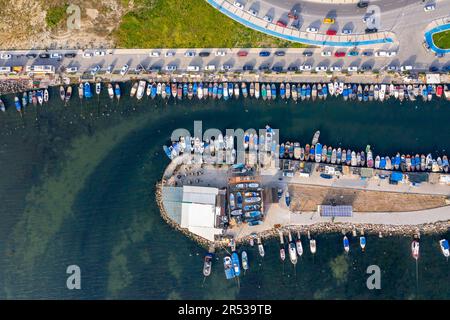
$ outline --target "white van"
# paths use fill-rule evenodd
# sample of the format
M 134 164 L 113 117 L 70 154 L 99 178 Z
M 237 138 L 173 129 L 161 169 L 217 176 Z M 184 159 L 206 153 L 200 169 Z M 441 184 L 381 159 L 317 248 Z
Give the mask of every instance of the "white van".
M 196 72 L 194 71 L 199 71 L 200 67 L 199 69 L 199 66 L 190 65 L 187 67 L 187 71 L 192 71 Z
M 405 65 L 407 66 L 401 66 L 400 70 L 403 72 L 404 71 L 409 71 L 413 69 L 414 68 L 410 65 Z
M 0 66 L 0 73 L 10 73 L 11 71 L 11 67 L 2 66 L 1 68 Z
M 78 67 L 67 67 L 65 71 L 68 73 L 76 73 L 78 71 Z

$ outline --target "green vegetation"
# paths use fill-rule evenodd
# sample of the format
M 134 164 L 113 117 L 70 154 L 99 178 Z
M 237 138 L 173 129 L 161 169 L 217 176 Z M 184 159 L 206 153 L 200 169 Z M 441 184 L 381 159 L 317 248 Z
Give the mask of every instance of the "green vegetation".
M 448 31 L 445 31 L 433 34 L 433 41 L 436 46 L 442 49 L 450 49 L 450 30 L 446 30 Z
M 47 11 L 46 18 L 46 23 L 49 28 L 53 28 L 57 26 L 62 21 L 66 14 L 66 11 L 68 6 L 69 5 L 65 4 L 60 6 L 50 7 Z
M 301 47 L 305 45 L 293 43 L 269 36 L 246 27 L 222 14 L 203 0 L 139 0 L 134 10 L 125 15 L 114 35 L 118 47 L 127 48 L 152 48 L 171 47 L 175 48 L 200 47 L 222 47 L 226 48 L 237 47 Z

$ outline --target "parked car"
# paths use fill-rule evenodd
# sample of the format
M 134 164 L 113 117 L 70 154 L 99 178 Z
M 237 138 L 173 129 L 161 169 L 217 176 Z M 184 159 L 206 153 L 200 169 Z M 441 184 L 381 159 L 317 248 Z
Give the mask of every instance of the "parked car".
M 424 10 L 425 12 L 434 11 L 436 7 L 434 4 L 427 4 L 429 5 L 425 5 Z
M 108 66 L 106 70 L 106 74 L 111 74 L 113 70 L 114 66 L 112 64 Z
M 30 59 L 32 58 L 36 58 L 37 56 L 37 54 L 31 53 L 27 54 L 26 53 L 26 57 Z
M 64 57 L 68 58 L 72 58 L 76 57 L 76 53 L 66 53 L 65 52 Z
M 210 54 L 210 52 L 202 51 L 204 52 L 200 52 L 199 55 L 201 57 L 208 57 Z
M 439 71 L 439 68 L 435 66 L 430 66 L 429 69 L 430 72 L 435 72 Z
M 278 26 L 283 27 L 287 27 L 286 23 L 281 20 L 278 20 L 276 24 Z
M 39 53 L 39 58 L 44 59 L 46 59 L 50 57 L 50 55 L 46 53 L 41 53 L 40 55 Z
M 129 66 L 126 64 L 121 68 L 120 73 L 123 77 L 128 71 L 129 69 Z
M 172 72 L 177 70 L 177 66 L 175 65 L 166 65 L 165 70 L 169 72 Z
M 196 54 L 196 52 L 194 51 L 186 51 L 184 55 L 186 57 L 194 57 Z
M 91 52 L 84 52 L 83 54 L 83 58 L 91 58 L 95 55 Z
M 238 51 L 237 55 L 240 57 L 244 57 L 248 55 L 248 52 L 246 51 L 241 51 L 243 50 L 239 51 Z
M 361 71 L 368 71 L 372 70 L 372 67 L 368 65 L 364 65 L 361 67 Z
M 140 63 L 135 69 L 135 73 L 138 74 L 142 72 L 143 70 L 144 72 L 144 68 Z
M 263 21 L 264 20 L 267 22 L 271 23 L 273 20 L 273 19 L 270 15 L 266 15 L 263 17 Z
M 389 57 L 396 56 L 397 52 L 395 51 L 388 51 L 386 55 Z
M 368 7 L 369 4 L 368 1 L 360 1 L 357 3 L 357 7 L 360 8 L 364 8 Z
M 94 75 L 100 70 L 100 66 L 98 65 L 97 65 L 91 69 L 91 74 Z
M 387 56 L 387 52 L 385 51 L 377 51 L 376 53 L 375 51 L 375 56 L 378 57 L 383 57 Z
M 327 17 L 327 19 L 326 17 L 323 21 L 324 24 L 333 24 L 335 23 L 335 19 Z
M 389 65 L 387 68 L 388 71 L 397 71 L 398 67 L 394 65 Z
M 195 65 L 190 65 L 188 66 L 187 67 L 187 71 L 196 72 L 200 70 L 199 66 Z
M 215 56 L 225 56 L 226 55 L 226 51 L 220 50 L 215 52 Z
M 175 54 L 175 51 L 168 51 L 165 53 L 165 57 L 171 57 L 175 56 L 176 52 Z
M 244 71 L 251 71 L 255 68 L 251 65 L 244 65 L 243 68 Z
M 350 51 L 346 54 L 349 56 L 358 56 L 359 55 L 358 51 Z
M 60 59 L 62 58 L 62 54 L 58 53 L 51 53 L 50 56 L 50 58 L 55 59 Z
M 315 69 L 316 72 L 323 72 L 327 71 L 328 68 L 325 66 L 317 66 Z
M 259 56 L 264 57 L 270 56 L 270 52 L 268 51 L 261 51 L 259 54 Z
M 226 71 L 231 70 L 232 66 L 228 64 L 223 64 L 225 65 L 222 65 L 221 69 L 222 71 Z
M 262 64 L 264 65 L 260 65 L 258 69 L 261 71 L 268 71 L 270 69 L 268 64 Z
M 345 57 L 346 54 L 347 53 L 338 51 L 334 53 L 335 57 Z
M 259 15 L 258 14 L 258 11 L 252 8 L 251 8 L 247 11 L 250 15 L 255 16 Z
M 11 57 L 11 54 L 2 53 L 1 55 L 0 53 L 0 59 L 6 60 L 11 59 L 12 55 Z
M 285 56 L 285 52 L 283 51 L 276 51 L 275 54 L 277 56 Z
M 98 51 L 94 51 L 94 56 L 105 56 L 106 54 L 106 52 L 104 51 L 96 50 Z
M 321 56 L 331 56 L 332 54 L 332 52 L 330 51 L 322 51 L 321 54 Z
M 234 6 L 238 8 L 243 10 L 244 8 L 243 4 L 238 1 L 235 1 L 234 4 Z
M 204 68 L 205 71 L 214 71 L 216 69 L 215 65 L 211 65 L 213 64 L 210 65 L 206 65 Z
M 289 71 L 294 72 L 299 70 L 300 69 L 296 66 L 290 66 L 286 69 Z
M 365 56 L 372 56 L 373 54 L 373 52 L 371 51 L 366 51 L 362 52 L 362 55 Z
M 352 34 L 352 30 L 350 29 L 343 29 L 342 32 L 343 34 L 347 34 L 348 35 Z
M 376 28 L 366 28 L 365 31 L 365 33 L 374 33 L 378 32 L 378 29 Z
M 312 66 L 310 65 L 301 65 L 300 68 L 301 71 L 308 71 L 312 70 Z
M 272 69 L 272 71 L 277 72 L 281 72 L 283 71 L 283 67 L 281 66 L 273 66 Z
M 341 71 L 342 69 L 342 67 L 338 66 L 333 66 L 329 68 L 329 71 Z
M 330 36 L 335 35 L 337 34 L 336 30 L 330 29 L 326 31 L 326 34 Z
M 78 71 L 78 67 L 73 66 L 71 67 L 67 67 L 65 70 L 66 73 L 76 73 Z
M 351 72 L 355 72 L 359 69 L 355 66 L 351 66 L 347 68 L 347 71 Z
M 306 30 L 306 32 L 312 33 L 316 33 L 318 32 L 318 28 L 312 27 L 308 27 Z
M 158 65 L 154 65 L 152 66 L 147 70 L 150 72 L 160 72 L 162 69 L 162 67 Z
M 305 56 L 309 57 L 313 55 L 313 52 L 309 51 L 305 51 L 301 54 L 303 54 L 303 56 Z

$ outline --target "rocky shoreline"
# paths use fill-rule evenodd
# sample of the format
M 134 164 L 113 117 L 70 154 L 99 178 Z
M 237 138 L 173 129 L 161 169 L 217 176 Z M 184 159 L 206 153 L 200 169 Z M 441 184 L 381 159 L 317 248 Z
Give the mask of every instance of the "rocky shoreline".
M 29 80 L 23 79 L 19 79 L 21 80 L 1 80 L 0 83 L 0 95 L 14 93 L 23 92 L 32 89 L 32 82 Z
M 392 236 L 402 236 L 409 237 L 418 234 L 441 234 L 447 232 L 450 226 L 450 220 L 433 223 L 429 223 L 420 225 L 390 225 L 368 224 L 359 224 L 335 222 L 320 223 L 307 226 L 298 226 L 294 225 L 277 228 L 273 228 L 257 234 L 257 236 L 264 240 L 278 237 L 280 231 L 286 233 L 290 231 L 294 233 L 299 232 L 304 236 L 309 233 L 312 234 L 338 233 L 350 233 L 355 230 L 359 234 L 364 233 L 365 235 Z M 211 247 L 218 248 L 226 248 L 229 244 L 229 239 L 224 239 L 220 241 L 211 242 L 192 233 L 185 229 L 178 227 L 180 226 L 170 219 L 164 207 L 162 199 L 162 190 L 165 180 L 156 183 L 156 201 L 162 217 L 169 225 L 206 249 L 210 250 Z M 252 236 L 236 239 L 236 244 L 242 244 L 249 243 Z

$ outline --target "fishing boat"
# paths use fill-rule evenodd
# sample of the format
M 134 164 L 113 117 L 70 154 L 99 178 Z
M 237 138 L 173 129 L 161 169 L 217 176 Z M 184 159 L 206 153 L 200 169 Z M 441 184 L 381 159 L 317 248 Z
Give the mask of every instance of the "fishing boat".
M 50 101 L 49 100 L 49 93 L 47 89 L 44 89 L 43 97 L 43 101 L 46 102 Z
M 290 83 L 287 83 L 285 87 L 285 91 L 286 99 L 290 99 L 291 95 L 291 87 Z
M 111 100 L 112 99 L 114 98 L 114 92 L 113 85 L 110 83 L 108 83 L 108 94 Z
M 360 239 L 360 246 L 362 251 L 364 252 L 365 250 L 366 242 L 366 238 L 364 236 L 360 236 L 359 241 Z
M 271 96 L 272 100 L 275 100 L 277 95 L 276 91 L 276 87 L 274 83 L 272 83 L 271 88 Z
M 28 97 L 26 92 L 24 92 L 22 96 L 22 106 L 25 107 L 26 107 L 26 106 L 28 103 Z
M 165 83 L 162 83 L 161 88 L 161 95 L 162 99 L 166 99 L 167 96 L 166 85 Z M 139 93 L 139 90 L 138 91 Z
M 357 97 L 358 101 L 362 101 L 363 99 L 362 87 L 360 83 L 357 88 Z
M 345 252 L 348 253 L 350 249 L 349 244 L 349 242 L 347 236 L 344 236 L 343 240 L 343 244 Z
M 235 276 L 239 276 L 240 274 L 240 264 L 239 257 L 237 253 L 238 252 L 233 252 L 231 256 L 232 261 L 233 269 Z
M 171 93 L 173 98 L 176 98 L 178 94 L 177 85 L 174 81 L 171 85 Z
M 138 82 L 135 82 L 132 87 L 130 93 L 130 97 L 134 97 L 136 94 L 139 84 Z
M 180 82 L 177 87 L 177 97 L 180 101 L 182 99 L 183 95 L 183 86 Z
M 334 84 L 330 82 L 328 85 L 328 91 L 331 96 L 333 96 L 335 93 L 335 88 Z
M 301 239 L 300 233 L 298 232 L 297 231 L 297 235 L 296 246 L 297 254 L 301 257 L 303 253 L 303 249 Z
M 204 276 L 207 277 L 211 274 L 213 256 L 211 253 L 207 253 L 204 258 L 203 273 Z
M 14 99 L 15 105 L 15 107 L 18 112 L 21 113 L 22 109 L 21 111 L 22 108 L 20 100 L 17 96 L 16 95 Z
M 64 86 L 61 85 L 59 88 L 60 99 L 63 101 L 65 100 L 65 91 Z
M 415 260 L 418 260 L 419 258 L 419 243 L 418 239 L 414 239 L 411 244 L 411 249 L 412 255 Z
M 98 96 L 101 92 L 101 82 L 96 82 L 95 91 Z
M 249 269 L 248 259 L 248 255 L 247 255 L 246 251 L 242 251 L 241 255 L 242 263 L 242 267 L 244 270 L 245 271 Z M 250 239 L 253 240 L 253 238 Z
M 247 98 L 248 94 L 247 84 L 244 82 L 241 83 L 241 88 L 242 94 L 244 98 Z
M 225 256 L 224 259 L 224 267 L 226 278 L 227 279 L 232 279 L 235 277 L 234 270 L 231 257 L 229 256 Z
M 310 100 L 311 96 L 311 86 L 308 84 L 307 83 L 306 90 L 306 100 Z
M 31 91 L 28 93 L 28 103 L 31 104 L 33 103 L 33 93 L 35 92 Z
M 240 92 L 239 88 L 239 84 L 237 83 L 235 83 L 234 86 L 234 95 L 237 100 L 239 97 Z
M 281 99 L 285 99 L 286 97 L 285 84 L 283 83 L 281 83 L 280 88 L 280 95 Z
M 295 142 L 294 145 L 294 158 L 297 160 L 301 159 L 300 158 L 300 144 L 299 142 Z
M 5 112 L 6 110 L 5 104 L 4 103 L 0 97 L 0 111 Z
M 320 100 L 324 99 L 323 98 L 322 84 L 321 86 L 320 82 L 317 86 L 317 93 Z
M 146 95 L 148 98 L 151 94 L 152 87 L 151 83 L 148 83 L 147 86 L 146 91 Z
M 171 86 L 168 82 L 166 85 L 165 83 L 165 90 L 166 96 L 165 94 L 166 98 L 168 98 L 169 99 L 171 95 Z
M 312 139 L 312 144 L 310 145 L 315 146 L 317 144 L 320 136 L 320 131 L 316 131 Z
M 267 98 L 267 94 L 266 85 L 264 84 L 262 84 L 261 89 L 261 95 L 263 100 L 265 101 Z
M 42 107 L 43 101 L 43 91 L 41 90 L 38 90 L 36 93 L 37 101 Z M 81 88 L 81 97 L 83 97 L 83 88 L 82 84 L 80 84 Z
M 298 98 L 298 94 L 297 87 L 294 83 L 292 86 L 292 97 L 293 101 L 297 102 Z
M 253 99 L 255 92 L 255 85 L 252 81 L 250 84 L 250 88 L 249 91 L 250 97 L 252 97 Z
M 282 245 L 279 252 L 280 254 L 280 258 L 283 262 L 284 261 L 286 257 L 284 245 Z
M 218 84 L 216 82 L 213 84 L 212 93 L 212 98 L 215 99 L 217 98 L 218 88 Z
M 319 163 L 321 162 L 322 152 L 322 145 L 319 143 L 317 143 L 315 147 L 315 162 Z
M 386 92 L 386 84 L 381 84 L 379 92 L 379 99 L 382 103 L 384 101 Z
M 193 88 L 193 84 L 191 83 L 188 84 L 188 89 L 187 96 L 190 101 L 193 97 L 194 92 Z M 217 84 L 215 84 L 215 94 L 217 94 Z M 158 89 L 160 86 L 160 82 L 158 85 Z M 161 90 L 160 88 L 159 91 Z M 157 91 L 158 93 L 158 90 Z
M 379 86 L 376 84 L 374 87 L 374 99 L 376 102 L 379 98 Z
M 83 85 L 81 82 L 78 86 L 78 93 L 80 101 L 82 99 L 83 99 L 84 94 Z M 41 105 L 42 104 L 39 100 L 40 96 L 38 93 L 37 97 L 38 95 L 38 101 Z
M 261 83 L 257 82 L 255 84 L 255 92 L 254 92 L 256 100 L 257 99 L 259 99 L 260 95 L 260 84 Z
M 448 259 L 449 255 L 450 255 L 449 250 L 449 244 L 447 240 L 445 239 L 441 239 L 439 242 L 439 243 L 441 250 L 442 254 Z
M 264 247 L 259 238 L 258 241 L 258 251 L 260 256 L 263 257 L 264 257 L 265 253 Z
M 310 239 L 310 252 L 313 254 L 317 253 L 316 252 L 316 240 L 314 239 Z
M 304 101 L 306 98 L 306 86 L 304 83 L 301 87 L 300 95 L 301 101 Z
M 228 84 L 226 81 L 223 85 L 223 97 L 226 102 L 229 99 Z
M 296 246 L 294 242 L 289 242 L 288 248 L 289 250 L 289 256 L 291 263 L 295 265 L 297 262 L 297 255 Z
M 120 100 L 121 95 L 121 91 L 119 83 L 116 83 L 115 86 L 115 92 L 114 92 L 117 99 L 118 100 Z
M 221 83 L 219 83 L 217 90 L 217 98 L 220 100 L 222 98 L 223 92 L 223 84 Z
M 339 164 L 341 163 L 342 157 L 342 149 L 340 147 L 337 149 L 336 158 L 336 163 Z
M 162 89 L 162 84 L 160 81 L 156 86 L 156 93 L 159 97 L 161 95 Z M 192 83 L 189 84 L 192 86 Z

